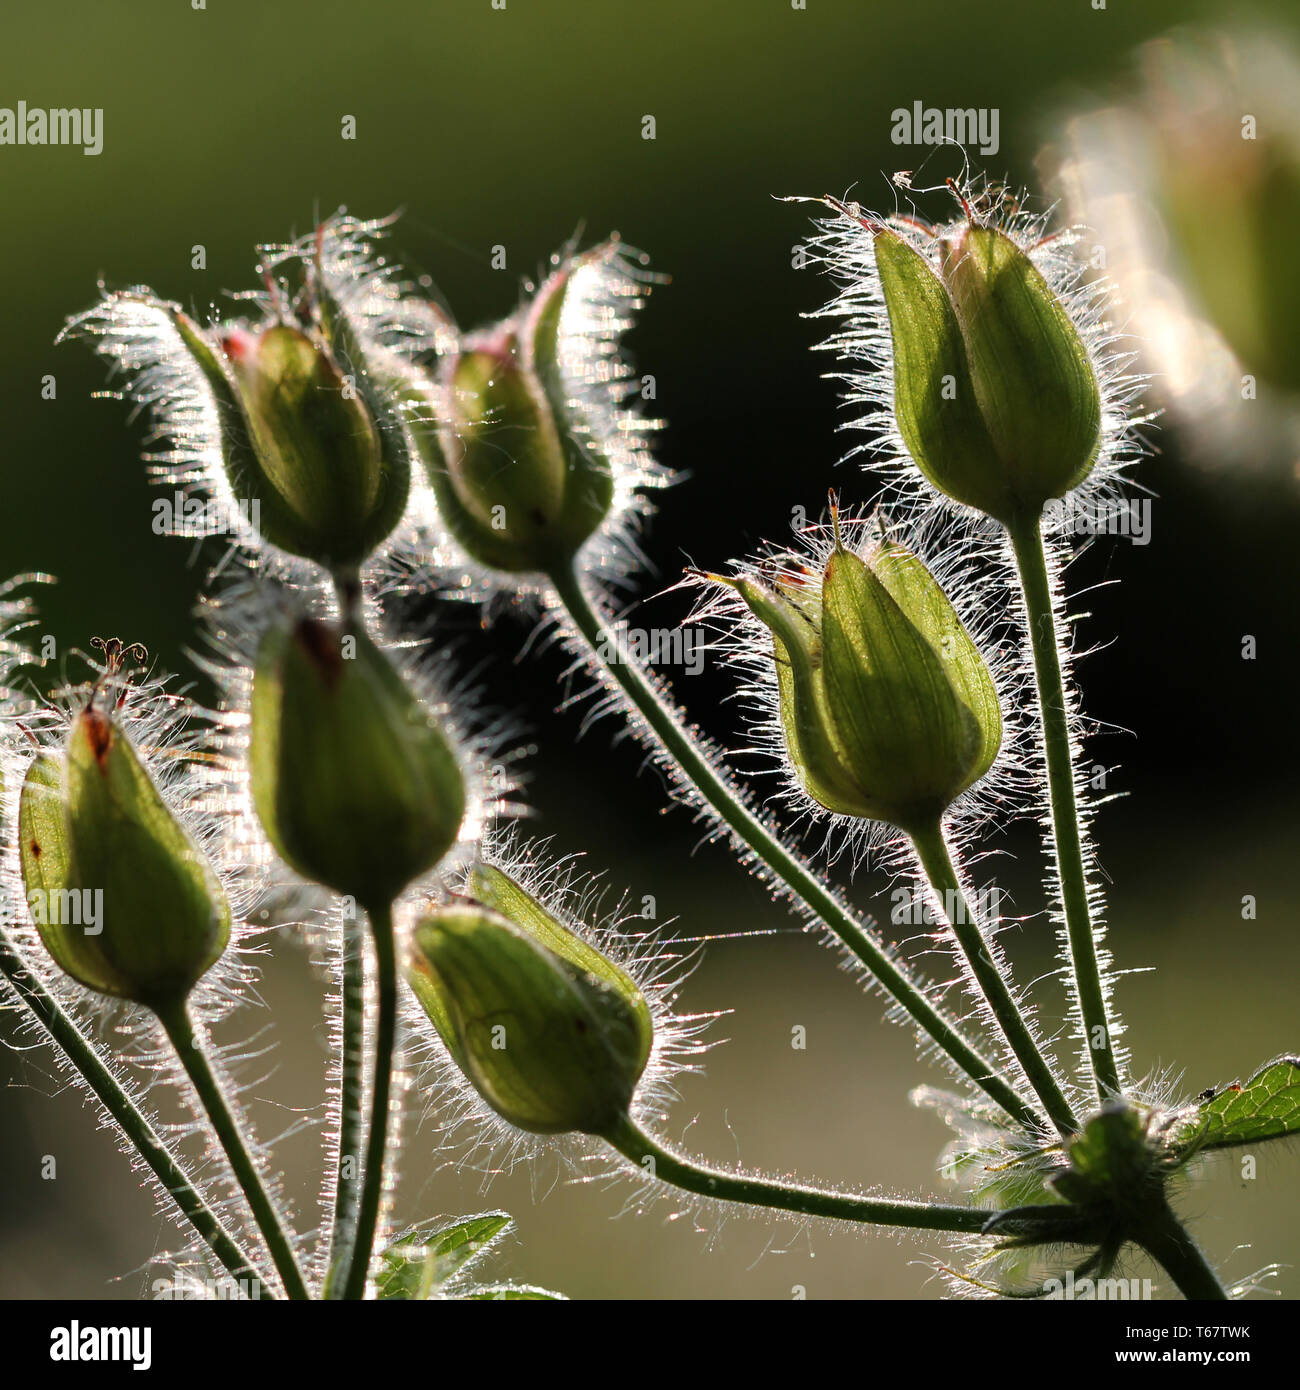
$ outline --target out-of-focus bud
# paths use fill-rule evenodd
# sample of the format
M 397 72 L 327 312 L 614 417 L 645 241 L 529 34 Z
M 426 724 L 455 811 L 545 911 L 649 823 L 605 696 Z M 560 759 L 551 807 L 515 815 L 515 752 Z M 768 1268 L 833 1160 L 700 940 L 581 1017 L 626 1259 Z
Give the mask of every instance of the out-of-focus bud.
M 566 567 L 610 512 L 614 494 L 612 469 L 587 422 L 579 418 L 561 371 L 561 318 L 578 259 L 562 264 L 517 315 L 489 332 L 467 338 L 459 351 L 444 358 L 437 388 L 442 428 L 418 433 L 417 439 L 443 520 L 467 553 L 491 568 L 511 572 L 553 573 Z
M 239 503 L 256 504 L 256 523 L 263 537 L 275 546 L 338 571 L 357 567 L 391 532 L 404 512 L 409 490 L 409 461 L 400 422 L 388 410 L 354 342 L 346 372 L 322 331 L 279 321 L 256 332 L 232 328 L 206 333 L 176 309 L 176 327 L 211 388 L 222 423 L 222 455 L 228 486 Z
M 590 949 L 553 921 L 540 935 L 477 903 L 449 905 L 423 920 L 417 928 L 410 979 L 414 990 L 454 1060 L 493 1110 L 516 1127 L 534 1133 L 610 1133 L 627 1111 L 652 1049 L 653 1026 L 646 1003 L 630 980 L 602 955 L 591 970 L 584 963 Z M 560 949 L 542 944 L 542 935 Z
M 167 1013 L 180 1005 L 229 944 L 231 925 L 229 905 L 211 865 L 168 807 L 117 721 L 100 707 L 98 694 L 75 719 L 65 751 L 38 755 L 27 773 L 20 800 L 21 865 L 28 906 L 40 937 L 58 965 L 83 986 Z
M 934 262 L 891 227 L 874 224 L 874 252 L 889 317 L 893 353 L 895 418 L 903 440 L 921 472 L 942 493 L 1008 524 L 1019 518 L 1037 518 L 1047 500 L 1065 495 L 1087 477 L 1098 457 L 1101 438 L 1101 394 L 1087 347 L 1062 303 L 1023 248 L 1001 229 L 966 221 L 947 233 Z
M 411 881 L 432 869 L 455 842 L 465 810 L 465 788 L 454 752 L 436 720 L 378 648 L 365 635 L 312 619 L 275 625 L 263 640 L 254 676 L 250 762 L 253 797 L 260 820 L 277 851 L 296 871 L 374 910 L 386 907 Z
M 833 813 L 887 822 L 910 832 L 931 828 L 949 805 L 987 773 L 1001 747 L 1002 723 L 996 691 L 986 664 L 936 580 L 917 557 L 900 545 L 882 540 L 864 559 L 838 542 L 823 569 L 727 580 L 772 633 L 782 727 L 795 778 L 812 799 Z
M 1294 481 L 1300 426 L 1300 282 L 1281 247 L 1300 214 L 1300 57 L 1293 28 L 1248 23 L 1220 29 L 1180 28 L 1137 49 L 1128 79 L 1105 107 L 1075 112 L 1039 160 L 1072 215 L 1090 228 L 1095 263 L 1118 287 L 1139 365 L 1151 375 L 1148 393 L 1182 429 L 1181 445 L 1194 462 L 1211 470 L 1271 471 Z

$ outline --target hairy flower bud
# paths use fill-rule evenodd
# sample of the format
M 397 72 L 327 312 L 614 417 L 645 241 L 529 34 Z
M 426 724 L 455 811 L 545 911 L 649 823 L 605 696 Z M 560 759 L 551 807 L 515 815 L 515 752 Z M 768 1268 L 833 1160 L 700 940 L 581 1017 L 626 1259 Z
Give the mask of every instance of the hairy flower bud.
M 404 511 L 409 489 L 409 463 L 400 423 L 390 418 L 351 338 L 341 329 L 336 334 L 352 347 L 350 366 L 355 375 L 346 372 L 322 333 L 279 321 L 254 333 L 236 327 L 208 335 L 176 310 L 177 329 L 211 388 L 222 423 L 222 456 L 229 489 L 241 503 L 256 504 L 256 525 L 271 544 L 336 570 L 358 566 L 389 535 Z
M 27 773 L 20 800 L 21 865 L 28 904 L 39 935 L 58 965 L 85 987 L 164 1011 L 179 1005 L 228 946 L 232 918 L 222 887 L 207 859 L 169 809 L 121 728 L 94 700 L 76 717 L 65 751 L 38 755 Z
M 1088 350 L 1062 303 L 1024 249 L 1001 229 L 965 221 L 943 238 L 936 262 L 889 226 L 874 226 L 874 253 L 888 314 L 893 353 L 895 421 L 906 445 L 921 472 L 938 490 L 1007 524 L 1020 517 L 1036 518 L 1048 500 L 1063 496 L 1087 477 L 1098 457 L 1102 439 L 1100 390 Z
M 439 385 L 446 419 L 441 430 L 420 432 L 419 443 L 441 514 L 451 532 L 470 555 L 491 568 L 511 572 L 552 572 L 567 565 L 609 514 L 614 498 L 613 470 L 590 429 L 579 417 L 561 373 L 561 318 L 575 262 L 558 269 L 517 316 L 488 333 L 475 336 L 445 359 Z
M 633 982 L 613 964 L 545 914 L 524 906 L 518 923 L 479 903 L 449 905 L 419 923 L 410 978 L 414 990 L 453 1058 L 492 1109 L 516 1127 L 534 1133 L 608 1133 L 625 1113 L 650 1055 L 654 1032 L 649 1009 Z M 518 886 L 507 881 L 490 886 L 489 895 L 518 908 Z
M 454 752 L 436 720 L 369 637 L 311 619 L 272 627 L 259 650 L 253 690 L 250 759 L 253 798 L 260 820 L 277 851 L 298 872 L 373 909 L 387 906 L 411 881 L 432 869 L 455 842 L 465 810 L 465 789 Z
M 988 771 L 1000 749 L 1002 729 L 998 698 L 987 667 L 938 583 L 916 556 L 898 544 L 882 540 L 864 559 L 837 541 L 821 572 L 782 573 L 770 581 L 750 576 L 731 581 L 753 613 L 772 631 L 782 728 L 793 772 L 808 796 L 833 813 L 887 822 L 908 831 L 931 826 L 944 810 Z
M 648 1054 L 653 1022 L 649 1006 L 640 988 L 632 977 L 607 956 L 565 925 L 515 879 L 494 865 L 480 863 L 472 870 L 467 891 L 475 902 L 498 913 L 542 946 L 565 959 L 573 966 L 593 976 L 622 995 L 629 1008 L 638 1016 L 646 1034 L 646 1055 L 641 1060 L 643 1066 Z

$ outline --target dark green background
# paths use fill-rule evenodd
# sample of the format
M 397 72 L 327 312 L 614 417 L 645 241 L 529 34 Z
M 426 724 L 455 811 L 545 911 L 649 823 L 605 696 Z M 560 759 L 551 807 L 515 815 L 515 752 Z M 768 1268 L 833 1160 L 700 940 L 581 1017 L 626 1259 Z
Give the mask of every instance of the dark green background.
M 150 495 L 138 458 L 144 432 L 117 403 L 91 400 L 105 373 L 83 348 L 52 346 L 63 317 L 89 304 L 99 274 L 118 286 L 139 281 L 199 309 L 250 282 L 253 244 L 302 232 L 339 203 L 365 217 L 405 209 L 393 241 L 413 267 L 428 271 L 466 326 L 510 310 L 519 281 L 582 224 L 593 238 L 616 228 L 674 279 L 655 295 L 634 340 L 640 366 L 657 377 L 664 461 L 691 477 L 665 498 L 647 546 L 663 583 L 689 558 L 714 565 L 786 529 L 793 504 L 817 512 L 830 482 L 865 501 L 869 481 L 836 463 L 845 446 L 826 358 L 808 353 L 822 327 L 798 317 L 826 298 L 826 283 L 790 266 L 806 217 L 771 194 L 832 191 L 887 202 L 886 172 L 921 156 L 889 144 L 890 110 L 913 103 L 1000 108 L 1002 146 L 993 171 L 1032 183 L 1035 158 L 1061 109 L 1107 97 L 1135 44 L 1185 18 L 1225 18 L 1235 7 L 1156 3 L 853 4 L 845 0 L 638 3 L 510 0 L 372 4 L 139 1 L 28 6 L 5 13 L 0 41 L 0 105 L 103 106 L 105 152 L 0 147 L 0 313 L 0 571 L 53 570 L 40 627 L 66 649 L 100 632 L 146 642 L 163 663 L 181 671 L 205 559 L 150 532 Z M 1139 1067 L 1180 1064 L 1193 1091 L 1296 1045 L 1294 620 L 1300 512 L 1292 485 L 1194 473 L 1169 435 L 1138 476 L 1157 492 L 1152 545 L 1101 544 L 1079 564 L 1075 585 L 1119 580 L 1088 595 L 1085 639 L 1108 644 L 1081 668 L 1089 714 L 1121 729 L 1088 751 L 1122 766 L 1114 785 L 1130 795 L 1099 818 L 1115 944 L 1126 967 L 1158 965 L 1120 987 Z M 485 680 L 504 705 L 528 716 L 540 747 L 529 788 L 538 827 L 681 919 L 683 933 L 779 932 L 713 946 L 682 998 L 688 1009 L 732 1009 L 705 1079 L 690 1079 L 667 1128 L 712 1155 L 834 1179 L 930 1191 L 941 1126 L 906 1106 L 906 1088 L 925 1078 L 907 1039 L 715 848 L 688 857 L 699 835 L 684 814 L 660 818 L 661 791 L 629 745 L 608 753 L 610 725 L 573 748 L 577 719 L 552 716 L 560 659 L 509 666 L 525 628 L 506 619 L 470 651 L 500 658 Z M 733 1220 L 713 1245 L 655 1215 L 610 1223 L 625 1194 L 561 1187 L 534 1206 L 527 1175 L 514 1174 L 486 1198 L 518 1212 L 523 1238 L 509 1271 L 581 1295 L 712 1296 L 909 1296 L 931 1291 L 915 1248 L 878 1237 L 780 1234 L 766 1259 L 767 1225 Z M 27 1064 L 36 1092 L 0 1092 L 0 1294 L 136 1295 L 157 1227 L 113 1145 Z M 1191 1199 L 1206 1239 L 1233 1277 L 1298 1253 L 1292 1154 L 1273 1154 L 1247 1184 L 1226 1164 Z M 282 952 L 265 991 L 281 1028 L 273 1090 L 287 1103 L 308 1103 L 320 1066 L 317 1000 L 294 954 Z M 410 1140 L 401 1207 L 411 1217 L 481 1206 L 478 1178 L 437 1168 L 428 1133 Z M 726 681 L 713 673 L 683 684 L 697 718 L 734 743 Z M 1034 836 L 1021 830 L 1001 843 L 1018 857 L 998 873 L 1036 907 Z M 1028 970 L 1049 968 L 1048 927 L 1033 918 L 1011 945 Z M 297 1138 L 285 1150 L 294 1191 L 314 1190 L 315 1141 Z M 681 616 L 671 599 L 647 610 L 655 626 Z M 57 1182 L 39 1181 L 39 1155 L 59 1157 Z M 1241 894 L 1258 895 L 1259 921 L 1240 921 Z M 1258 636 L 1258 660 L 1239 659 L 1242 633 Z M 810 1027 L 806 1053 L 788 1045 L 796 1023 Z M 496 243 L 508 247 L 507 272 L 488 264 Z M 39 399 L 44 374 L 56 374 L 57 400 Z M 356 116 L 358 139 L 339 138 L 343 115 Z M 191 247 L 202 243 L 208 270 L 190 270 Z M 656 116 L 657 140 L 641 139 L 642 115 Z M 263 1104 L 256 1119 L 275 1128 L 283 1113 Z M 1278 275 L 1298 273 L 1280 240 Z

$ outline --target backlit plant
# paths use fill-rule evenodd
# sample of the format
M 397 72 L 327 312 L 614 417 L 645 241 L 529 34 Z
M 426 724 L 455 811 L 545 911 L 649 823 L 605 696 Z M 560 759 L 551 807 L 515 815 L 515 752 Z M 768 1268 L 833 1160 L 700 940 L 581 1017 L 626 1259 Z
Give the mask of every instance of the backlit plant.
M 547 1298 L 543 1289 L 482 1282 L 474 1264 L 510 1223 L 502 1212 L 393 1227 L 394 1116 L 411 1106 L 452 1132 L 528 1155 L 547 1148 L 695 1211 L 734 1203 L 791 1218 L 923 1231 L 954 1291 L 1041 1297 L 1065 1276 L 1107 1278 L 1128 1250 L 1144 1250 L 1188 1298 L 1225 1298 L 1255 1285 L 1225 1287 L 1174 1210 L 1177 1191 L 1205 1151 L 1288 1136 L 1300 1128 L 1300 1062 L 1280 1057 L 1243 1084 L 1185 1099 L 1129 1070 L 1089 843 L 1062 572 L 1071 541 L 1061 505 L 1117 498 L 1139 452 L 1138 379 L 1108 318 L 1104 287 L 1083 279 L 1068 231 L 1052 232 L 995 186 L 953 186 L 953 217 L 935 225 L 824 199 L 814 245 L 836 287 L 832 349 L 864 430 L 865 495 L 806 528 L 796 545 L 683 576 L 753 710 L 753 734 L 783 780 L 774 812 L 690 723 L 652 671 L 612 639 L 654 490 L 670 480 L 651 454 L 657 422 L 642 415 L 621 340 L 658 276 L 619 239 L 561 255 L 508 319 L 463 333 L 381 254 L 386 225 L 333 217 L 307 239 L 261 250 L 261 284 L 237 320 L 202 324 L 145 288 L 108 293 L 67 327 L 112 364 L 165 443 L 149 462 L 157 480 L 203 503 L 175 526 L 235 538 L 201 604 L 206 669 L 220 695 L 211 711 L 174 692 L 139 646 L 102 638 L 87 679 L 41 690 L 20 643 L 30 600 L 3 593 L 4 979 L 27 1032 L 46 1037 L 156 1184 L 164 1210 L 194 1241 L 177 1262 L 199 1292 L 228 1279 L 278 1298 Z M 719 841 L 847 959 L 948 1072 L 948 1088 L 917 1091 L 955 1130 L 942 1164 L 947 1198 L 920 1202 L 873 1191 L 870 1164 L 837 1189 L 700 1163 L 659 1137 L 678 1074 L 698 1066 L 709 1018 L 677 1011 L 683 964 L 670 932 L 602 905 L 592 885 L 519 832 L 510 743 L 456 676 L 434 628 L 414 630 L 410 592 L 433 590 L 498 611 L 508 606 L 556 634 Z M 324 1220 L 310 1231 L 292 1211 L 208 1029 L 247 1001 L 257 973 L 249 947 L 294 931 L 313 941 L 333 1031 Z M 1070 1064 L 997 943 L 1004 922 L 977 897 L 966 865 L 990 826 L 1042 810 L 1050 897 L 1070 992 Z M 858 873 L 916 882 L 966 998 L 952 999 L 828 880 L 827 867 L 845 849 Z M 209 1148 L 202 1166 L 183 1154 L 101 1024 L 179 1090 Z

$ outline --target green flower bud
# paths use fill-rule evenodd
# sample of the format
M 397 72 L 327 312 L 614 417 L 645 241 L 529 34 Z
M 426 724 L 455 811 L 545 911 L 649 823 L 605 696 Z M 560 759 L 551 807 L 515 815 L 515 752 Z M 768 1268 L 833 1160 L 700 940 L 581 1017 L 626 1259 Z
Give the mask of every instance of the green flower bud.
M 250 763 L 253 799 L 263 826 L 279 854 L 300 873 L 372 909 L 387 905 L 413 880 L 432 869 L 455 842 L 465 810 L 465 788 L 453 750 L 435 719 L 369 637 L 311 619 L 272 627 L 258 653 L 253 689 Z
M 874 252 L 889 318 L 894 364 L 894 411 L 900 434 L 921 472 L 938 490 L 1007 524 L 1019 517 L 1037 517 L 1047 500 L 1063 496 L 1086 478 L 1098 457 L 1102 438 L 1100 391 L 1088 350 L 1061 302 L 1024 250 L 998 228 L 965 223 L 941 244 L 937 265 L 889 227 L 875 226 Z
M 598 970 L 587 969 L 573 950 L 574 937 L 561 927 L 563 954 L 487 907 L 472 904 L 447 906 L 418 924 L 410 982 L 454 1060 L 493 1110 L 516 1127 L 534 1133 L 609 1133 L 627 1111 L 649 1056 L 654 1036 L 649 1010 L 631 982 L 601 956 Z
M 821 574 L 782 575 L 770 583 L 751 576 L 731 581 L 750 609 L 772 631 L 782 729 L 794 774 L 807 795 L 833 813 L 887 822 L 910 832 L 929 827 L 955 799 L 985 775 L 1000 749 L 1002 728 L 997 694 L 985 663 L 937 582 L 918 558 L 899 545 L 883 540 L 866 559 L 844 548 L 838 541 Z
M 409 489 L 409 464 L 401 424 L 392 417 L 365 368 L 360 349 L 343 327 L 331 334 L 344 347 L 352 375 L 345 372 L 321 333 L 278 322 L 256 334 L 233 328 L 210 336 L 177 310 L 175 327 L 211 387 L 222 423 L 222 458 L 231 494 L 248 507 L 262 536 L 279 548 L 337 570 L 357 567 L 391 532 L 404 513 Z
M 165 1012 L 179 1005 L 224 951 L 230 939 L 231 917 L 227 899 L 209 862 L 168 808 L 121 727 L 93 701 L 77 717 L 64 752 L 39 755 L 27 773 L 20 800 L 21 867 L 29 908 L 41 939 L 59 966 L 85 987 Z
M 591 975 L 621 995 L 627 1005 L 637 1016 L 646 1034 L 645 1053 L 640 1060 L 642 1068 L 648 1058 L 653 1021 L 649 1006 L 640 988 L 632 977 L 608 957 L 566 926 L 515 880 L 496 866 L 479 863 L 471 872 L 468 890 L 473 901 L 498 913 L 542 946 L 560 956 L 573 966 Z
M 419 430 L 417 439 L 443 520 L 469 554 L 490 568 L 512 572 L 551 572 L 568 564 L 609 513 L 614 493 L 612 468 L 570 400 L 561 369 L 561 317 L 575 262 L 551 275 L 530 305 L 491 334 L 469 340 L 461 351 L 446 358 L 441 381 L 445 425 L 439 431 Z

